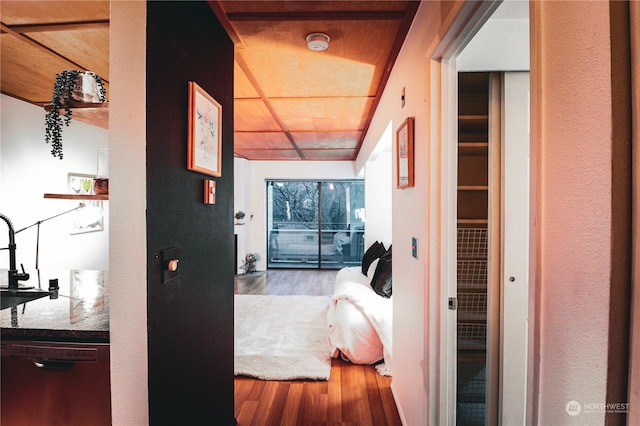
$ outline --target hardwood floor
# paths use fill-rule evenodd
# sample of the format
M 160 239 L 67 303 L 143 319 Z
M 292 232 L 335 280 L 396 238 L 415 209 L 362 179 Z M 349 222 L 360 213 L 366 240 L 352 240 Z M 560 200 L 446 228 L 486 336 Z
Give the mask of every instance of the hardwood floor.
M 262 272 L 256 272 L 248 274 L 236 275 L 234 281 L 234 294 L 240 294 L 269 295 L 308 295 L 319 296 L 332 294 L 337 270 L 269 270 Z
M 352 364 L 338 359 L 333 359 L 329 381 L 267 381 L 244 377 L 235 377 L 235 415 L 239 426 L 311 425 L 376 426 L 391 426 L 402 425 L 390 388 L 392 377 L 380 376 L 373 366 Z M 298 294 L 303 295 L 331 295 L 337 271 L 303 270 L 270 270 L 268 271 L 236 276 L 234 282 L 234 293 L 239 294 L 278 295 Z

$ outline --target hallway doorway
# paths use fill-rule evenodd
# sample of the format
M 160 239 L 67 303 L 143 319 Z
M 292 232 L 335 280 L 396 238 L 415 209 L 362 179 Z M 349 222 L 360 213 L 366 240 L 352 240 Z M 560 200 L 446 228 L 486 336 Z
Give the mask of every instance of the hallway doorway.
M 447 395 L 441 406 L 450 420 L 461 425 L 524 424 L 526 416 L 528 298 L 529 162 L 529 144 L 528 3 L 506 1 L 488 11 L 466 30 L 466 36 L 459 36 L 460 45 L 454 48 L 443 61 L 442 94 L 444 115 L 443 132 L 446 136 L 443 173 L 448 183 L 443 202 L 446 206 L 447 224 L 444 235 L 448 249 L 444 261 L 447 277 L 441 291 L 448 296 L 448 310 L 443 313 L 442 334 L 447 336 L 443 341 L 441 357 L 451 357 L 457 361 L 446 366 L 446 383 L 441 382 L 442 393 Z

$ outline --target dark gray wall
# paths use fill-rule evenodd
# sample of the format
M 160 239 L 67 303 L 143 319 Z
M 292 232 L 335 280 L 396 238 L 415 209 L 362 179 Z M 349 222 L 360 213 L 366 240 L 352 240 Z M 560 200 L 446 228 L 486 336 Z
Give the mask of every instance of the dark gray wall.
M 147 4 L 147 221 L 149 406 L 151 425 L 218 425 L 233 424 L 233 275 L 234 271 L 233 210 L 233 45 L 206 2 L 153 2 Z M 203 205 L 203 180 L 211 177 L 187 170 L 187 141 L 188 81 L 195 81 L 222 105 L 223 119 L 222 177 L 214 178 L 217 188 L 216 205 Z M 162 284 L 161 249 L 180 246 L 179 281 Z

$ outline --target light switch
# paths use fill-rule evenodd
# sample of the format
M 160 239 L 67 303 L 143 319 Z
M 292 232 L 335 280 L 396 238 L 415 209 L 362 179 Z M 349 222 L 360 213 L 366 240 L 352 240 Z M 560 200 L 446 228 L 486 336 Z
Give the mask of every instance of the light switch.
M 180 259 L 180 250 L 179 246 L 174 246 L 160 251 L 160 257 L 162 273 L 162 284 L 172 283 L 179 281 L 181 268 Z
M 205 179 L 204 182 L 204 203 L 207 204 L 215 204 L 215 180 Z

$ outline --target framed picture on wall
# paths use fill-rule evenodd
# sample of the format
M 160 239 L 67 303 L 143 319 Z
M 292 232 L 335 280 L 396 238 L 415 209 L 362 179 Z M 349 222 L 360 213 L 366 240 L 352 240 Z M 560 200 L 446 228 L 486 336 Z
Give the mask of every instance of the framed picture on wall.
M 221 152 L 222 142 L 221 138 L 222 106 L 195 82 L 188 82 L 189 102 L 188 121 L 188 169 L 216 177 L 221 177 Z
M 99 200 L 84 200 L 81 204 L 81 208 L 74 209 L 72 216 L 70 234 L 72 235 L 100 231 L 104 231 L 104 218 L 103 202 Z M 67 178 L 68 193 L 72 195 L 95 195 L 94 187 L 95 181 L 95 175 L 82 174 L 78 173 L 68 173 Z
M 396 145 L 397 179 L 397 188 L 402 189 L 414 186 L 414 117 L 408 117 L 400 126 L 396 132 Z

